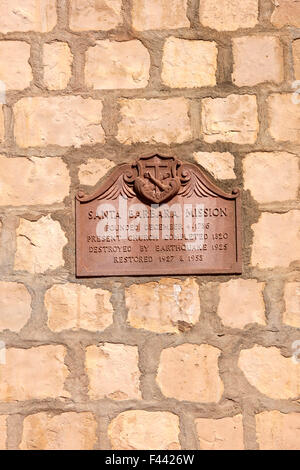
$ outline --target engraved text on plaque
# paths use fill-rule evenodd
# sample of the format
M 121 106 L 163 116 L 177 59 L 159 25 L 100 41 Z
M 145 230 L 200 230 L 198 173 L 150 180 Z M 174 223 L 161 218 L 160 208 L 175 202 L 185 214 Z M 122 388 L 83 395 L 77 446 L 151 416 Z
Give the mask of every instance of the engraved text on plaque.
M 76 276 L 173 275 L 223 273 L 241 273 L 241 207 L 240 194 L 237 189 L 230 194 L 224 192 L 211 183 L 196 165 L 182 162 L 174 158 L 156 155 L 149 157 L 142 157 L 133 164 L 124 164 L 116 168 L 109 177 L 93 195 L 86 195 L 80 191 L 76 197 Z

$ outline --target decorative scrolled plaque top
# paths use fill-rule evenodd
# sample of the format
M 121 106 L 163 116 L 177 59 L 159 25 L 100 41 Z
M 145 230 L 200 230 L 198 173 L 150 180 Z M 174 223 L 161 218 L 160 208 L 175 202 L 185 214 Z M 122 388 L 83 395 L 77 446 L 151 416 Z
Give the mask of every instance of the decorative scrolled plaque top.
M 231 194 L 227 194 L 213 184 L 196 165 L 182 162 L 173 157 L 155 155 L 147 157 L 142 157 L 132 164 L 123 164 L 113 170 L 109 177 L 93 195 L 86 195 L 80 190 L 76 197 L 76 276 L 105 276 L 199 274 L 222 273 L 241 273 L 241 203 L 239 190 L 233 190 Z

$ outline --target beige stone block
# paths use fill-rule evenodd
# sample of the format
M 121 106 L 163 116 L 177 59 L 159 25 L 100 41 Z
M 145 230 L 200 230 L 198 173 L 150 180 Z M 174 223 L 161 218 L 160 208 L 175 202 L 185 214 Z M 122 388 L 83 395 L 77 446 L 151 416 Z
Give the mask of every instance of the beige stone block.
M 162 64 L 162 79 L 163 83 L 172 88 L 184 88 L 203 87 L 216 86 L 216 81 L 217 57 L 218 52 L 216 42 L 193 40 L 189 40 L 173 37 L 169 37 L 164 44 Z
M 57 96 L 53 97 L 25 97 L 18 101 L 14 106 L 15 128 L 15 136 L 17 145 L 23 148 L 34 147 L 44 147 L 48 145 L 58 145 L 62 147 L 74 146 L 75 148 L 79 148 L 83 145 L 90 145 L 104 142 L 104 131 L 101 125 L 102 115 L 102 101 L 89 98 L 83 98 L 80 96 Z
M 7 432 L 7 417 L 8 416 L 2 415 L 0 417 L 0 450 L 6 450 Z
M 163 100 L 159 99 L 134 99 L 130 100 L 124 99 L 120 100 L 121 112 L 121 122 L 119 123 L 117 139 L 122 143 L 128 145 L 138 142 L 146 142 L 150 144 L 161 143 L 167 144 L 176 143 L 182 143 L 191 139 L 192 135 L 189 114 L 189 102 L 183 97 L 171 98 Z
M 265 308 L 263 296 L 264 283 L 258 282 L 254 279 L 233 279 L 220 285 L 219 290 L 220 299 L 217 312 L 218 315 L 221 319 L 224 326 L 232 328 L 244 328 L 246 325 L 255 323 L 265 325 L 266 323 L 265 312 Z
M 256 97 L 252 95 L 230 95 L 225 98 L 207 98 L 202 100 L 202 123 L 204 140 L 209 143 L 213 143 L 218 141 L 225 142 L 230 142 L 240 144 L 254 144 L 257 138 L 259 126 L 257 111 L 257 106 Z
M 277 201 L 296 200 L 300 181 L 299 170 L 299 160 L 297 156 L 284 152 L 276 152 L 272 153 L 266 152 L 248 154 L 243 161 L 244 177 L 244 188 L 250 190 L 253 197 L 256 201 L 262 204 Z
M 241 28 L 252 28 L 258 23 L 258 0 L 243 0 L 242 2 L 239 0 L 200 0 L 200 10 L 199 8 L 200 21 L 203 26 L 218 30 L 219 31 L 234 31 Z
M 36 414 L 30 415 L 25 417 L 23 425 L 23 431 L 22 440 L 20 446 L 20 450 L 93 450 L 97 440 L 97 423 L 92 413 L 88 412 L 83 412 L 79 413 L 73 412 L 67 412 L 55 415 L 49 412 L 41 412 Z
M 101 289 L 92 289 L 83 285 L 71 283 L 65 284 L 56 284 L 46 291 L 45 298 L 45 306 L 48 313 L 48 326 L 53 331 L 58 332 L 69 329 L 77 330 L 82 329 L 93 331 L 99 331 L 103 330 L 111 325 L 113 321 L 113 308 L 110 301 L 111 295 L 109 291 Z
M 56 41 L 48 44 L 45 44 L 43 48 L 44 83 L 49 90 L 60 90 L 66 88 L 68 84 L 71 77 L 72 71 L 71 67 L 72 65 L 72 55 L 68 44 L 64 42 L 60 42 Z
M 283 56 L 283 50 L 279 38 L 270 36 L 243 36 L 245 37 L 233 38 L 233 51 L 234 63 L 232 79 L 237 86 L 253 86 L 265 82 L 281 83 L 284 79 Z
M 89 381 L 89 397 L 94 400 L 105 398 L 109 398 L 116 400 L 141 399 L 141 394 L 139 387 L 140 372 L 138 366 L 138 348 L 134 346 L 130 346 L 122 344 L 103 343 L 98 346 L 89 346 L 86 351 L 86 368 Z
M 300 413 L 291 413 L 285 414 L 275 410 L 273 411 L 265 411 L 256 415 L 256 432 L 260 450 L 299 450 L 300 444 L 300 435 L 299 431 L 300 423 Z
M 6 359 L 5 364 L 0 364 L 0 375 L 1 379 L 0 386 L 0 401 L 4 402 L 8 402 L 30 400 L 40 400 L 52 398 L 65 398 L 71 396 L 64 388 L 65 381 L 69 374 L 68 369 L 64 362 L 66 352 L 65 347 L 58 345 L 46 345 L 27 349 L 8 348 L 6 351 Z
M 283 313 L 283 323 L 291 326 L 296 328 L 300 328 L 300 282 L 288 282 L 285 284 L 284 293 L 285 309 Z
M 0 205 L 6 205 L 19 206 L 61 203 L 69 194 L 69 190 L 71 181 L 68 169 L 66 165 L 61 158 L 51 157 L 40 158 L 36 157 L 18 157 L 14 158 L 10 157 L 0 156 Z M 22 178 L 17 177 L 22 174 Z
M 206 419 L 202 418 L 196 419 L 196 427 L 201 451 L 202 450 L 244 450 L 243 435 L 243 422 L 242 415 L 235 415 L 237 416 L 218 419 Z
M 0 281 L 0 331 L 8 330 L 18 332 L 26 325 L 31 315 L 31 297 L 28 291 L 24 285 L 16 282 L 10 282 Z
M 187 279 L 183 281 L 165 278 L 160 280 L 159 283 L 155 282 L 144 284 L 134 284 L 125 290 L 126 305 L 128 309 L 128 320 L 131 326 L 138 328 L 142 328 L 160 333 L 179 333 L 181 328 L 191 327 L 198 322 L 200 313 L 199 288 L 194 279 Z
M 106 31 L 116 28 L 123 23 L 121 7 L 122 9 L 122 0 L 70 0 L 70 28 L 75 31 L 101 30 Z
M 63 249 L 67 242 L 67 239 L 58 221 L 55 221 L 49 216 L 41 217 L 37 222 L 32 222 L 25 219 L 20 219 L 20 224 L 17 230 L 17 247 L 15 257 L 15 270 L 23 270 L 32 273 L 41 273 L 51 269 L 55 269 L 64 265 L 63 253 Z
M 292 47 L 293 54 L 294 70 L 295 78 L 296 80 L 300 80 L 300 39 L 298 39 L 294 41 Z
M 299 230 L 300 224 L 300 211 L 292 210 L 284 214 L 262 213 L 258 222 L 252 225 L 254 233 L 251 262 L 253 266 L 256 266 L 262 269 L 280 267 L 289 267 L 291 262 L 299 261 L 300 245 L 300 234 Z
M 30 46 L 28 43 L 21 41 L 0 41 L 0 79 L 4 84 L 6 90 L 22 90 L 30 86 L 30 83 L 33 77 L 31 67 L 29 63 L 30 55 Z
M 275 8 L 272 15 L 271 20 L 274 25 L 280 28 L 284 26 L 294 26 L 298 28 L 300 27 L 300 5 L 298 0 L 277 0 L 274 3 Z
M 128 89 L 143 88 L 147 86 L 149 78 L 150 62 L 150 56 L 148 51 L 139 40 L 135 40 L 123 42 L 105 40 L 103 41 L 97 41 L 96 45 L 89 48 L 86 53 L 85 80 L 87 86 L 96 89 Z
M 90 158 L 80 166 L 79 169 L 79 175 L 78 173 L 80 184 L 84 185 L 93 186 L 102 178 L 106 175 L 107 172 L 115 166 L 113 162 L 105 158 L 97 159 Z
M 186 15 L 187 9 L 187 0 L 133 0 L 132 5 L 132 20 L 133 28 L 140 31 L 158 29 L 172 29 L 190 27 L 190 23 Z
M 289 93 L 291 94 L 274 94 L 269 97 L 267 101 L 268 107 L 270 125 L 269 130 L 272 137 L 277 141 L 286 141 L 289 143 L 300 143 L 300 100 L 298 94 Z
M 4 119 L 3 106 L 4 105 L 0 104 L 0 143 L 4 141 L 5 139 L 5 126 Z
M 207 344 L 198 345 L 194 344 L 182 344 L 182 345 L 165 349 L 162 350 L 156 381 L 165 397 L 186 401 L 207 403 L 212 402 L 219 402 L 222 396 L 224 388 L 223 383 L 219 375 L 218 361 L 221 351 L 214 347 Z
M 108 433 L 113 450 L 176 450 L 180 449 L 179 436 L 179 419 L 176 415 L 169 412 L 151 412 L 140 410 L 130 410 L 122 413 L 112 420 L 108 429 Z
M 292 358 L 287 358 L 281 355 L 280 349 L 273 347 L 265 347 L 256 345 L 250 349 L 245 349 L 241 351 L 238 363 L 239 368 L 241 369 L 249 383 L 263 394 L 273 399 L 285 400 L 292 399 L 296 399 L 300 397 L 300 371 L 299 364 L 293 362 Z
M 52 30 L 55 26 L 57 21 L 56 0 L 1 0 L 0 9 L 0 32 L 5 34 L 9 32 L 23 32 L 32 31 L 44 33 Z
M 204 168 L 213 175 L 213 177 L 220 180 L 235 179 L 236 177 L 234 170 L 235 162 L 234 157 L 231 153 L 227 152 L 195 152 L 193 155 L 196 162 Z

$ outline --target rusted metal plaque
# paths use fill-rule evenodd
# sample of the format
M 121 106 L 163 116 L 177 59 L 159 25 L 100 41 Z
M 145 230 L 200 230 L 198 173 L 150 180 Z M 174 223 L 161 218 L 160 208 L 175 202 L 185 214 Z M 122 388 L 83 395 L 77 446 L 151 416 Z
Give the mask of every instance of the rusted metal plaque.
M 93 195 L 86 195 L 80 190 L 76 197 L 76 276 L 176 275 L 181 274 L 241 273 L 241 203 L 239 190 L 235 190 L 230 194 L 225 193 L 210 182 L 197 166 L 189 163 L 184 163 L 172 157 L 155 155 L 148 157 L 142 157 L 132 165 L 126 164 L 118 166 Z

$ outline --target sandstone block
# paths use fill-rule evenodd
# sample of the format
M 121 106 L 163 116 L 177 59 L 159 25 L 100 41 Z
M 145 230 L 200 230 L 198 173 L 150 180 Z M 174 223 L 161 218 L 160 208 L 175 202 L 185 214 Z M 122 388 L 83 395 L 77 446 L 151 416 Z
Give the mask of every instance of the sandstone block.
M 139 388 L 139 384 L 140 372 L 138 366 L 138 348 L 134 346 L 129 346 L 122 344 L 116 344 L 104 343 L 97 346 L 89 346 L 86 351 L 86 368 L 89 379 L 89 394 L 91 398 L 95 400 L 105 398 L 109 398 L 116 400 L 141 399 L 141 394 Z
M 262 269 L 278 267 L 288 267 L 291 263 L 299 260 L 300 244 L 299 226 L 300 222 L 300 211 L 292 210 L 286 213 L 280 214 L 262 213 L 258 222 L 252 226 L 254 233 L 254 238 L 252 252 L 252 265 L 257 266 Z
M 258 133 L 259 124 L 258 121 L 256 97 L 251 95 L 230 95 L 226 98 L 207 98 L 202 100 L 202 122 L 204 138 L 206 142 L 211 143 L 219 141 L 224 142 L 230 142 L 240 144 L 251 144 L 255 143 Z
M 222 381 L 219 375 L 218 360 L 221 350 L 207 344 L 203 344 L 200 346 L 193 344 L 182 344 L 180 346 L 164 349 L 161 354 L 157 377 L 156 380 L 163 394 L 167 397 L 188 401 L 208 403 L 209 402 L 218 402 L 221 398 L 224 389 Z
M 285 400 L 299 398 L 300 394 L 300 371 L 299 364 L 295 364 L 291 358 L 286 358 L 281 355 L 280 350 L 275 347 L 268 348 L 257 345 L 250 349 L 245 349 L 241 351 L 238 364 L 249 383 L 263 394 L 273 399 L 280 399 Z
M 31 222 L 25 219 L 21 219 L 20 224 L 17 230 L 17 247 L 15 257 L 15 270 L 22 270 L 34 273 L 40 273 L 63 266 L 64 263 L 62 251 L 67 242 L 65 235 L 58 221 L 55 221 L 49 216 L 41 217 L 37 222 Z
M 112 324 L 113 320 L 113 308 L 110 302 L 111 292 L 101 289 L 94 289 L 78 284 L 68 283 L 66 284 L 55 285 L 48 289 L 45 295 L 45 304 L 48 315 L 48 325 L 51 330 L 56 332 L 71 329 L 75 330 L 80 329 L 85 329 L 91 331 L 98 331 L 103 330 Z
M 14 107 L 15 125 L 15 136 L 17 145 L 24 148 L 33 147 L 44 147 L 48 145 L 58 145 L 63 147 L 72 146 L 78 148 L 84 145 L 88 145 L 104 142 L 104 132 L 101 126 L 102 112 L 102 101 L 89 98 L 86 99 L 79 96 L 58 96 L 56 97 L 26 97 L 17 102 Z
M 22 440 L 20 446 L 20 450 L 93 450 L 97 440 L 96 432 L 97 430 L 97 423 L 92 413 L 86 412 L 77 413 L 75 412 L 67 412 L 56 415 L 45 412 L 39 413 L 27 416 L 24 420 Z
M 163 58 L 162 79 L 163 83 L 173 88 L 184 88 L 203 87 L 216 86 L 217 55 L 218 53 L 216 43 L 208 41 L 188 40 L 170 37 L 165 42 L 163 53 Z
M 257 323 L 262 325 L 266 325 L 265 310 L 263 295 L 264 283 L 258 282 L 254 279 L 233 279 L 220 285 L 219 290 L 220 300 L 217 313 L 225 326 L 233 328 L 243 328 L 248 324 Z
M 0 284 L 0 331 L 7 330 L 18 332 L 23 328 L 30 318 L 31 312 L 31 297 L 28 291 L 24 285 L 16 282 L 8 282 L 2 281 Z
M 108 430 L 108 434 L 112 445 L 112 449 L 119 450 L 176 450 L 180 449 L 179 436 L 179 420 L 177 416 L 169 412 L 151 412 L 139 410 L 130 410 L 119 414 L 110 424 Z
M 8 348 L 6 351 L 6 364 L 0 364 L 0 374 L 1 378 L 0 389 L 0 401 L 4 402 L 8 402 L 30 400 L 40 400 L 52 398 L 61 398 L 70 397 L 69 393 L 64 388 L 64 384 L 66 379 L 69 374 L 68 369 L 64 364 L 64 360 L 66 352 L 64 347 L 60 345 L 47 345 L 26 349 Z
M 132 5 L 132 21 L 134 29 L 141 31 L 157 29 L 172 29 L 190 27 L 190 23 L 186 15 L 187 5 L 187 0 L 168 0 L 167 2 L 164 0 L 133 0 Z
M 179 333 L 182 326 L 191 327 L 198 321 L 200 312 L 199 289 L 195 279 L 187 279 L 184 281 L 175 280 L 166 278 L 161 280 L 159 283 L 155 282 L 144 284 L 134 284 L 127 288 L 125 294 L 128 311 L 128 320 L 131 326 L 138 328 L 142 328 L 160 333 Z
M 257 202 L 262 203 L 268 203 L 278 201 L 295 200 L 297 197 L 300 179 L 299 174 L 299 160 L 295 155 L 283 152 L 275 152 L 273 153 L 264 152 L 248 154 L 243 161 L 244 175 L 244 188 L 250 190 L 252 195 Z
M 88 49 L 86 53 L 85 80 L 87 86 L 96 89 L 128 89 L 143 88 L 147 86 L 149 78 L 150 60 L 150 56 L 148 51 L 139 40 L 135 40 L 123 42 L 105 40 L 103 41 L 97 41 L 96 45 Z
M 6 205 L 19 206 L 61 203 L 69 194 L 69 190 L 71 182 L 69 172 L 66 165 L 61 158 L 51 157 L 40 158 L 36 157 L 24 158 L 26 157 L 18 157 L 14 158 L 10 157 L 0 156 L 0 205 Z M 22 178 L 17 177 L 21 173 Z
M 122 118 L 119 126 L 117 138 L 121 143 L 129 145 L 138 142 L 146 142 L 150 144 L 161 143 L 169 144 L 174 143 L 182 143 L 192 138 L 192 135 L 189 116 L 189 102 L 184 98 L 180 97 L 178 98 L 171 98 L 163 100 L 159 99 L 138 99 L 128 100 L 124 99 L 120 100 Z

